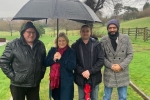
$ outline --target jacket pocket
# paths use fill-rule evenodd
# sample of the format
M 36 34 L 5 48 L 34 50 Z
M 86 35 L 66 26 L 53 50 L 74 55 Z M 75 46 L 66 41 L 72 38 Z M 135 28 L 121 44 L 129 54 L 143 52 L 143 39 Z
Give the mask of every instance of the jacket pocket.
M 84 86 L 85 82 L 84 78 L 82 78 L 84 77 L 78 74 L 75 74 L 74 77 L 74 81 L 77 85 L 82 86 Z
M 19 83 L 24 83 L 26 80 L 27 74 L 19 73 L 17 72 L 15 73 L 14 82 Z

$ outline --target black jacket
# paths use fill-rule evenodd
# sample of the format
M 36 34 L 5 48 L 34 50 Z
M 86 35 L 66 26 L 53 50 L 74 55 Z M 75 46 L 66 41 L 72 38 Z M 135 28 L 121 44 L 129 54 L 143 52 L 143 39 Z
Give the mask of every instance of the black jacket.
M 45 68 L 43 65 L 44 62 L 43 62 L 46 55 L 46 52 L 44 44 L 41 41 L 37 40 L 35 42 L 32 48 L 25 42 L 23 37 L 16 39 L 12 41 L 7 44 L 2 56 L 1 55 L 0 61 L 0 65 L 2 70 L 5 74 L 11 81 L 11 84 L 15 86 L 24 87 L 34 87 L 38 85 L 43 77 L 45 72 Z
M 102 79 L 101 69 L 103 65 L 104 59 L 104 53 L 101 47 L 101 45 L 98 41 L 93 38 L 91 38 L 92 45 L 91 46 L 91 66 L 92 66 L 89 70 L 90 74 L 91 84 L 93 87 L 100 83 Z M 85 52 L 81 50 L 81 39 L 77 40 L 72 46 L 72 48 L 76 51 L 77 65 L 76 69 L 75 70 L 75 83 L 80 86 L 84 86 L 86 81 L 82 75 L 82 72 L 86 70 L 84 67 L 83 60 L 83 52 Z

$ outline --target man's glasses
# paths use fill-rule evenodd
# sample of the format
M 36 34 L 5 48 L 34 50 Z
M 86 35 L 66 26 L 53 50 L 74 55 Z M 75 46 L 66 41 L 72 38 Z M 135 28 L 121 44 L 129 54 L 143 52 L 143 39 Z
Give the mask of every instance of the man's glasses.
M 24 31 L 30 34 L 32 34 L 30 33 L 34 34 L 37 32 L 26 31 Z

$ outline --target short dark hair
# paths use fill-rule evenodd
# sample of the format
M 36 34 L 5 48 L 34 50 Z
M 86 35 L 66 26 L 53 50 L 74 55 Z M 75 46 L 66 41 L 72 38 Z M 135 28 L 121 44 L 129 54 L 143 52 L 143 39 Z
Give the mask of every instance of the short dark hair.
M 82 25 L 80 30 L 81 30 L 86 27 L 91 29 L 91 27 L 89 25 L 85 24 L 83 25 Z

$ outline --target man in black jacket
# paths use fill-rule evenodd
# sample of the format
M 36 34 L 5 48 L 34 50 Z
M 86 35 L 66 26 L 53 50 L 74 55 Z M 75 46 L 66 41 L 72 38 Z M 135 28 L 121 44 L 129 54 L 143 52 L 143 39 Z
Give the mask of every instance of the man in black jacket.
M 101 44 L 95 39 L 90 37 L 91 33 L 90 27 L 87 25 L 83 25 L 81 28 L 80 32 L 81 38 L 79 38 L 74 44 L 73 42 L 72 48 L 76 51 L 77 61 L 77 65 L 75 71 L 75 82 L 78 86 L 79 100 L 85 100 L 84 97 L 84 86 L 87 82 L 88 83 L 91 85 L 92 89 L 91 96 L 91 100 L 98 100 L 98 96 L 99 84 L 101 81 L 102 80 L 101 69 L 103 65 L 104 57 L 104 53 L 101 47 Z
M 11 83 L 10 88 L 13 99 L 14 100 L 25 100 L 25 95 L 27 99 L 28 100 L 39 100 L 39 92 L 40 82 L 41 80 L 44 76 L 45 72 L 45 68 L 43 65 L 43 61 L 46 55 L 46 52 L 44 44 L 40 41 L 38 40 L 39 38 L 39 34 L 32 22 L 27 22 L 24 26 L 21 32 L 21 35 L 19 39 L 16 39 L 12 41 L 7 44 L 5 49 L 0 59 L 0 65 L 2 70 L 6 76 L 10 79 Z

